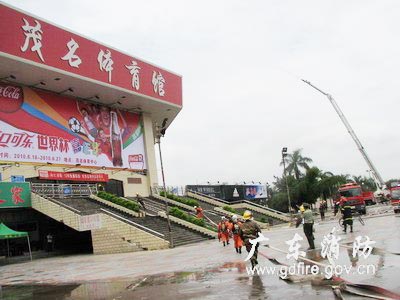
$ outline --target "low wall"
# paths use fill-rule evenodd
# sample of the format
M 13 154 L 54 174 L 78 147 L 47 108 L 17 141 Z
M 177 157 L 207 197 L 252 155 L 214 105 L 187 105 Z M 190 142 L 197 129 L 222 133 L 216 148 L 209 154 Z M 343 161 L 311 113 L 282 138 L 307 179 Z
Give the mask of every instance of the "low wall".
M 217 237 L 217 233 L 201 226 L 199 226 L 181 219 L 173 216 L 171 215 L 169 215 L 170 221 L 174 222 L 183 226 L 191 229 L 195 231 L 203 233 L 211 237 Z M 164 212 L 159 212 L 158 214 L 160 217 L 167 218 L 166 213 Z
M 63 223 L 69 227 L 74 229 L 78 231 L 80 230 L 79 226 L 80 215 L 68 209 L 42 197 L 39 194 L 31 193 L 32 204 L 32 208 L 48 216 L 61 223 Z
M 153 197 L 163 201 L 166 201 L 167 203 L 184 209 L 187 210 L 194 212 L 196 212 L 196 208 L 195 210 L 194 207 L 184 204 L 174 200 L 157 195 L 153 195 Z
M 260 213 L 265 215 L 271 217 L 287 222 L 291 221 L 290 220 L 290 218 L 284 215 L 272 212 L 268 210 L 246 203 L 240 203 L 231 205 L 229 205 L 233 208 L 237 208 L 246 209 Z
M 153 235 L 112 217 L 102 213 L 103 228 L 92 230 L 92 236 L 93 250 L 94 254 L 105 254 L 118 253 L 131 252 L 144 250 L 169 249 L 169 242 L 159 237 Z
M 214 206 L 219 206 L 219 207 L 227 205 L 227 204 L 224 203 L 216 200 L 193 193 L 189 191 L 187 192 L 187 196 L 194 198 L 207 203 Z
M 225 210 L 224 209 L 219 207 L 215 207 L 214 210 L 222 214 L 223 214 L 228 217 L 231 217 L 234 213 L 229 212 Z M 260 227 L 262 229 L 269 229 L 270 227 L 268 223 L 265 223 L 254 220 Z
M 101 217 L 101 228 L 91 230 L 93 250 L 94 254 L 105 254 L 129 252 L 148 250 L 165 249 L 169 248 L 169 242 L 161 238 L 126 223 L 105 213 L 98 213 Z M 32 193 L 32 208 L 80 232 L 80 220 L 81 216 L 77 213 L 39 195 Z
M 101 203 L 120 211 L 126 213 L 135 217 L 141 217 L 145 215 L 143 212 L 141 212 L 139 213 L 124 207 L 111 202 L 103 199 L 97 196 L 93 195 L 91 195 L 90 198 Z M 127 201 L 132 201 L 128 199 L 127 199 Z

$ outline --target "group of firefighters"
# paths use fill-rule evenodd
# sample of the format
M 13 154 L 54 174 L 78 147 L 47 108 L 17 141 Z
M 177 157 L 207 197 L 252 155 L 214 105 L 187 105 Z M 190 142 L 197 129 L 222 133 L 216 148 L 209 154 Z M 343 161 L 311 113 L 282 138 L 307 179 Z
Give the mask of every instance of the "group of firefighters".
M 222 243 L 224 247 L 230 244 L 230 239 L 233 238 L 234 247 L 237 254 L 241 254 L 243 245 L 249 253 L 253 245 L 249 241 L 257 238 L 259 233 L 261 233 L 261 230 L 258 224 L 254 221 L 252 213 L 246 209 L 241 221 L 237 215 L 232 215 L 229 219 L 223 216 L 218 224 L 218 239 Z M 258 264 L 257 258 L 258 254 L 258 245 L 257 243 L 253 256 L 249 259 L 253 267 Z
M 233 239 L 233 242 L 236 253 L 241 254 L 243 245 L 249 253 L 253 245 L 249 241 L 256 239 L 261 231 L 260 227 L 254 220 L 252 212 L 248 210 L 246 210 L 241 218 L 236 215 L 229 217 L 222 216 L 221 220 L 218 224 L 218 240 L 225 246 L 230 245 L 230 240 Z M 303 230 L 309 244 L 309 250 L 315 249 L 314 224 L 314 218 L 313 213 L 309 204 L 305 203 L 299 207 L 300 208 L 297 220 L 296 227 L 303 223 Z M 344 233 L 347 231 L 347 224 L 350 228 L 350 231 L 353 232 L 353 224 L 351 207 L 345 202 L 341 209 L 343 216 Z M 255 246 L 255 250 L 253 255 L 250 259 L 252 267 L 258 264 L 257 258 L 258 254 L 258 242 Z M 204 218 L 203 209 L 200 207 L 195 207 L 196 211 L 196 216 L 199 218 Z M 325 212 L 326 208 L 327 208 L 323 202 L 324 207 L 322 208 Z

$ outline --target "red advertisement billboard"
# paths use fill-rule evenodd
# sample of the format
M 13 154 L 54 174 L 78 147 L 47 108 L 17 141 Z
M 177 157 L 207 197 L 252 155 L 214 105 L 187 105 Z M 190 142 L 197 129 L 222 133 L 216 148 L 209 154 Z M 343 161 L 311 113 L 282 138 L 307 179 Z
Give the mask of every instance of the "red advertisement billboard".
M 107 182 L 108 180 L 108 175 L 103 173 L 88 173 L 66 172 L 59 172 L 43 170 L 39 170 L 39 179 L 58 180 L 78 181 L 93 182 Z
M 140 94 L 176 105 L 182 106 L 182 80 L 180 76 L 105 45 L 100 44 L 67 30 L 63 29 L 43 20 L 12 8 L 0 3 L 0 55 L 2 54 L 31 62 L 47 68 L 60 70 L 80 78 L 84 77 L 90 80 L 125 89 L 133 93 Z
M 139 115 L 95 104 L 90 104 L 56 94 L 19 86 L 0 84 L 0 161 L 10 161 L 57 164 L 62 165 L 77 165 L 96 167 L 103 167 L 124 168 L 136 170 L 146 169 L 142 122 Z

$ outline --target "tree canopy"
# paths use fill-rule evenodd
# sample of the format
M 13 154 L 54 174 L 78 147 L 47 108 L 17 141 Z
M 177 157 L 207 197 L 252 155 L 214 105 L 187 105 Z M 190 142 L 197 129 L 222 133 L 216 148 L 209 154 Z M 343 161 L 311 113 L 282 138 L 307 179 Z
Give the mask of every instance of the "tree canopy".
M 310 168 L 308 163 L 312 163 L 312 159 L 307 157 L 302 156 L 301 153 L 302 149 L 297 149 L 292 153 L 283 158 L 285 162 L 286 166 L 286 173 L 287 171 L 289 175 L 294 175 L 297 180 L 300 178 L 301 174 L 301 168 L 307 170 Z M 281 165 L 283 165 L 283 162 L 281 162 Z
M 343 184 L 350 182 L 355 182 L 361 185 L 365 191 L 376 191 L 376 186 L 373 180 L 365 176 L 352 176 L 348 174 L 340 174 L 336 175 L 329 171 L 324 171 L 315 166 L 310 166 L 312 159 L 301 155 L 301 149 L 297 149 L 293 153 L 289 154 L 284 158 L 286 166 L 287 179 L 291 201 L 291 206 L 295 209 L 303 203 L 314 204 L 318 198 L 327 200 L 336 198 L 338 191 L 338 187 Z M 275 177 L 275 180 L 270 188 L 269 193 L 271 196 L 268 205 L 272 208 L 288 213 L 289 204 L 285 179 L 282 175 L 282 177 Z

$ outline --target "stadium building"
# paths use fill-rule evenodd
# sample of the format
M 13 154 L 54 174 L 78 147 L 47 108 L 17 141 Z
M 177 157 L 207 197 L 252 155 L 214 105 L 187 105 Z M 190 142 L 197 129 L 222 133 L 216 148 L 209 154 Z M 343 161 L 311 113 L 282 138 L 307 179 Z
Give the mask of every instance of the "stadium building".
M 124 197 L 149 196 L 153 188 L 158 186 L 155 147 L 157 132 L 164 132 L 182 109 L 182 76 L 95 41 L 8 5 L 1 3 L 0 9 L 0 220 L 13 229 L 29 232 L 33 248 L 41 249 L 48 233 L 52 233 L 61 247 L 73 246 L 96 253 L 125 252 L 139 249 L 156 249 L 168 247 L 169 243 L 147 228 L 122 226 L 111 214 L 89 213 L 87 207 L 84 214 L 79 212 L 80 199 L 96 193 L 98 189 Z M 122 236 L 112 231 L 113 227 L 129 232 Z M 150 242 L 150 236 L 157 242 Z

